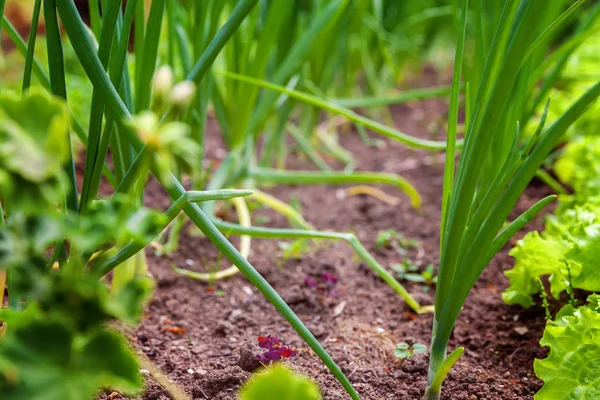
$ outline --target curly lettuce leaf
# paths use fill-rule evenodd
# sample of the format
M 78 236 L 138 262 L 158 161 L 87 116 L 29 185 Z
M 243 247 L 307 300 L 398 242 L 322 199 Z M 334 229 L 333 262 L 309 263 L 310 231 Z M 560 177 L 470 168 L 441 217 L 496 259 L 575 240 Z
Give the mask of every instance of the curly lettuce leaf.
M 597 195 L 600 184 L 600 138 L 592 136 L 585 136 L 569 143 L 566 147 L 560 158 L 555 162 L 554 169 L 559 179 L 572 187 L 580 198 L 585 198 L 589 195 Z
M 557 316 L 556 320 L 548 323 L 540 344 L 551 348 L 548 357 L 544 359 L 536 359 L 534 363 L 534 369 L 537 376 L 544 381 L 544 385 L 535 396 L 535 400 L 594 400 L 600 398 L 600 314 L 587 307 L 576 309 L 567 305 Z
M 543 275 L 550 275 L 551 293 L 556 297 L 567 288 L 567 282 L 563 273 L 564 261 L 564 255 L 570 250 L 570 245 L 563 240 L 543 237 L 536 231 L 528 233 L 523 239 L 518 241 L 516 246 L 508 253 L 516 259 L 514 268 L 504 273 L 509 277 L 510 285 L 502 294 L 503 300 L 508 304 L 518 304 L 526 308 L 534 304 L 532 296 L 540 292 L 540 288 L 538 282 L 538 278 Z
M 598 254 L 596 250 L 600 244 L 600 206 L 589 203 L 582 206 L 573 206 L 569 204 L 572 208 L 566 207 L 562 203 L 558 208 L 555 215 L 547 218 L 545 232 L 541 235 L 537 232 L 531 232 L 518 242 L 509 254 L 515 258 L 515 267 L 504 273 L 509 277 L 510 285 L 502 295 L 504 301 L 508 304 L 517 304 L 526 308 L 535 304 L 532 296 L 538 294 L 541 289 L 537 280 L 544 276 L 549 276 L 551 294 L 556 298 L 571 285 L 575 288 L 593 291 L 600 291 L 600 275 L 596 267 L 595 258 Z
M 596 234 L 583 242 L 577 242 L 574 247 L 567 252 L 566 257 L 570 265 L 572 281 L 572 287 L 590 291 L 600 291 L 600 269 L 596 267 L 600 256 L 600 235 Z

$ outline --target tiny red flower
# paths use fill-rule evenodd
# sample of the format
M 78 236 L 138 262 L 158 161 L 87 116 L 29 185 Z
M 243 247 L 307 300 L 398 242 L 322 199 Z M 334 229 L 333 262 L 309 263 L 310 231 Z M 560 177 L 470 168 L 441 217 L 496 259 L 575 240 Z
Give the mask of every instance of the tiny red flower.
M 296 354 L 296 352 L 291 349 L 287 347 L 282 347 L 282 348 L 278 350 L 279 354 L 283 357 L 285 358 L 289 358 L 295 356 Z
M 266 349 L 272 349 L 277 347 L 281 345 L 281 344 L 277 337 L 269 335 L 265 337 L 259 335 L 258 339 L 259 347 Z

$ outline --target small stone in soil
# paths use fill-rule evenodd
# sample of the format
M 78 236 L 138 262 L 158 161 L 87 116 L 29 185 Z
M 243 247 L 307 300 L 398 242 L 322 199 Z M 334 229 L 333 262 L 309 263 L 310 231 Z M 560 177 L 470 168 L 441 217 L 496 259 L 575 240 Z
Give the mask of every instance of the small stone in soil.
M 282 297 L 283 297 L 286 302 L 290 305 L 295 305 L 303 302 L 307 299 L 303 292 L 300 286 L 299 285 L 295 285 L 291 287 L 290 287 L 286 294 L 285 292 Z
M 253 296 L 253 292 L 251 288 L 248 286 L 243 286 L 242 289 L 244 292 L 245 293 L 249 296 Z
M 228 319 L 230 322 L 235 324 L 239 322 L 244 319 L 244 313 L 243 311 L 239 309 L 236 309 L 232 311 L 229 316 Z
M 514 330 L 516 333 L 522 336 L 528 333 L 528 328 L 524 326 L 518 326 L 520 327 L 515 327 Z
M 215 329 L 215 333 L 221 336 L 225 337 L 230 332 L 234 329 L 233 325 L 230 323 L 226 321 L 220 321 L 216 328 Z
M 148 342 L 148 337 L 145 335 L 139 335 L 137 338 L 140 343 L 144 344 Z
M 157 356 L 157 352 L 153 350 L 151 350 L 147 352 L 146 351 L 146 355 L 150 358 L 155 358 Z

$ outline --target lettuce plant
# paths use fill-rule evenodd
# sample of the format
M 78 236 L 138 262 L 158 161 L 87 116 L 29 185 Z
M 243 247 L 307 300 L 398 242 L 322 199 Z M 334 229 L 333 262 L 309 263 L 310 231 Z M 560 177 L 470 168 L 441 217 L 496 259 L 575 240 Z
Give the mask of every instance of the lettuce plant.
M 570 142 L 553 167 L 562 181 L 569 184 L 575 192 L 573 195 L 561 195 L 559 204 L 553 215 L 547 217 L 544 233 L 530 232 L 508 253 L 516 259 L 514 267 L 506 272 L 511 284 L 502 295 L 505 302 L 509 304 L 518 304 L 526 308 L 534 304 L 532 297 L 541 290 L 536 280 L 543 276 L 549 276 L 551 294 L 558 299 L 561 293 L 570 287 L 592 291 L 600 291 L 600 277 L 596 267 L 597 247 L 600 242 L 600 205 L 597 191 L 600 163 L 597 157 L 600 141 L 594 136 L 587 138 L 577 138 Z
M 583 206 L 577 206 L 576 208 L 564 210 L 553 218 L 549 219 L 546 225 L 546 231 L 540 234 L 536 231 L 528 233 L 509 253 L 516 260 L 514 268 L 506 272 L 511 284 L 502 295 L 504 300 L 508 304 L 518 304 L 524 307 L 528 307 L 534 304 L 532 297 L 540 291 L 537 281 L 541 276 L 549 276 L 551 293 L 555 298 L 559 298 L 561 293 L 570 287 L 592 291 L 600 290 L 600 277 L 596 271 L 596 257 L 597 247 L 600 242 L 600 217 L 595 211 Z
M 544 381 L 544 385 L 535 396 L 535 400 L 597 399 L 600 395 L 600 313 L 597 308 L 596 296 L 591 295 L 589 300 L 591 300 L 589 305 L 576 308 L 569 305 L 560 310 L 553 321 L 548 322 L 540 345 L 549 347 L 550 351 L 546 358 L 535 360 L 534 369 L 537 376 Z

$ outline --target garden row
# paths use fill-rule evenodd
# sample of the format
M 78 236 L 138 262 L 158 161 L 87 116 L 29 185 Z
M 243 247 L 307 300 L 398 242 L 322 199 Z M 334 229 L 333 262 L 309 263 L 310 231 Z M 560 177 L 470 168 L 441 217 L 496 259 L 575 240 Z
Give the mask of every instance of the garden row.
M 283 1 L 106 0 L 89 2 L 89 27 L 84 23 L 73 0 L 32 0 L 30 33 L 26 42 L 5 15 L 0 25 L 25 59 L 15 93 L 0 93 L 1 287 L 8 287 L 8 306 L 0 312 L 5 331 L 0 343 L 0 394 L 7 399 L 79 399 L 93 396 L 103 386 L 134 393 L 142 384 L 138 362 L 122 334 L 108 323 L 138 323 L 154 285 L 143 249 L 152 244 L 163 256 L 175 253 L 187 219 L 234 265 L 223 270 L 193 271 L 176 267 L 178 273 L 211 283 L 241 273 L 269 301 L 327 367 L 352 399 L 359 399 L 359 391 L 292 308 L 248 260 L 253 238 L 297 240 L 292 246 L 304 246 L 308 240 L 346 241 L 368 269 L 392 288 L 417 317 L 433 311 L 432 338 L 425 399 L 440 399 L 442 384 L 465 349 L 448 350 L 455 323 L 471 289 L 494 256 L 556 196 L 544 197 L 508 224 L 506 220 L 535 175 L 556 188 L 556 181 L 540 167 L 600 94 L 597 79 L 574 92 L 565 108 L 548 108 L 547 97 L 566 75 L 580 45 L 594 36 L 600 5 L 568 0 L 553 1 L 541 11 L 534 0 L 432 2 L 424 12 L 422 1 L 296 1 L 292 6 Z M 340 116 L 350 121 L 370 146 L 367 129 L 409 148 L 446 152 L 441 199 L 440 255 L 434 307 L 419 303 L 399 280 L 412 277 L 409 265 L 396 277 L 369 252 L 354 233 L 315 230 L 294 207 L 260 190 L 267 184 L 310 185 L 390 185 L 402 191 L 416 209 L 422 197 L 413 184 L 398 174 L 355 170 L 355 157 L 338 143 L 336 120 Z M 552 347 L 549 359 L 537 363 L 538 374 L 547 382 L 539 396 L 595 395 L 598 365 L 586 362 L 598 351 L 597 339 L 581 344 L 585 352 L 563 347 L 560 336 L 588 338 L 597 320 L 597 297 L 590 296 L 589 305 L 576 308 L 574 289 L 597 290 L 597 275 L 593 263 L 596 218 L 592 193 L 597 170 L 591 154 L 589 173 L 568 166 L 573 154 L 593 152 L 593 145 L 572 143 L 556 168 L 576 191 L 575 197 L 564 199 L 543 236 L 529 234 L 514 252 L 517 262 L 505 300 L 529 306 L 531 295 L 545 291 L 537 276 L 550 274 L 551 293 L 556 297 L 564 290 L 572 294 L 569 306 L 558 313 L 542 341 Z M 387 112 L 359 114 L 351 110 L 446 95 L 450 96 L 446 139 L 412 136 L 378 120 L 389 119 Z M 383 95 L 408 71 L 408 53 L 422 58 L 446 38 L 455 43 L 452 85 Z M 307 398 L 320 396 L 314 385 L 277 367 L 253 381 L 243 396 L 264 399 L 264 380 L 272 379 Z M 214 114 L 227 150 L 222 160 L 206 165 L 207 120 Z M 249 207 L 252 201 L 284 215 L 292 228 L 253 226 Z M 296 353 L 273 336 L 259 336 L 263 366 Z M 155 179 L 170 199 L 165 210 L 144 208 L 147 184 Z M 285 170 L 290 142 L 318 169 Z M 582 368 L 574 385 L 553 384 L 573 362 Z M 335 277 L 322 273 L 306 285 L 333 290 Z M 234 221 L 222 217 L 222 201 L 237 211 Z M 409 356 L 423 347 L 400 345 L 396 355 Z M 187 398 L 185 392 L 163 379 L 174 397 Z M 45 28 L 45 47 L 37 37 L 41 17 Z M 369 187 L 361 191 L 386 199 L 380 190 Z M 541 256 L 533 268 L 527 262 L 533 251 Z M 229 234 L 240 236 L 239 251 L 228 238 Z M 419 276 L 433 284 L 433 272 Z M 464 109 L 464 121 L 459 123 L 459 110 Z M 6 2 L 0 0 L 0 17 Z

